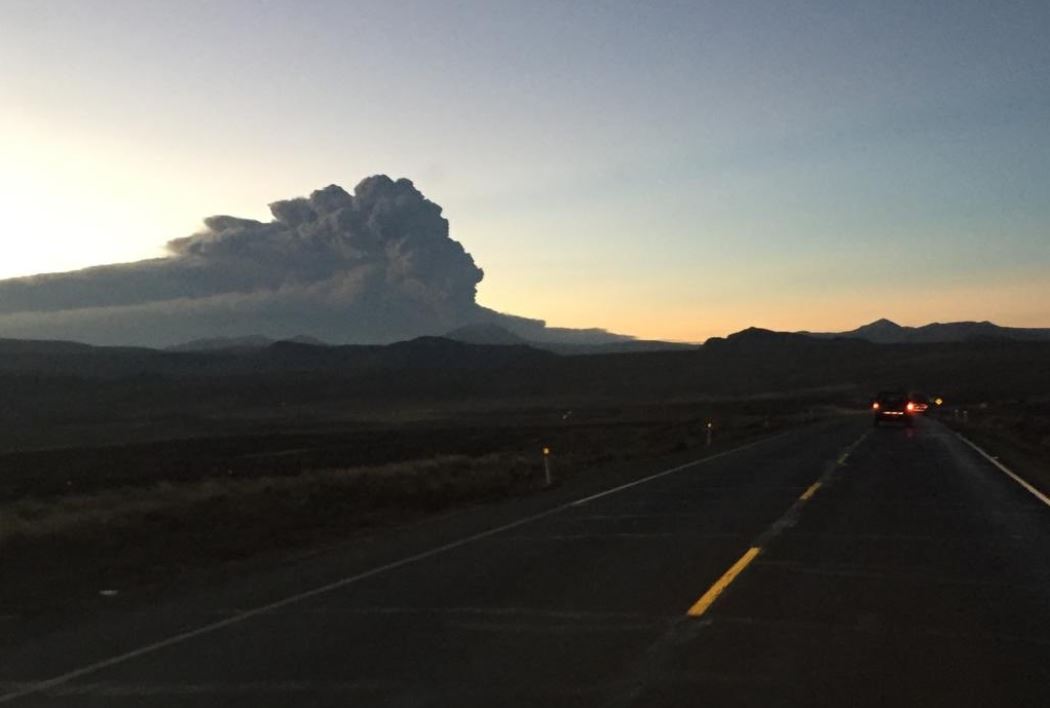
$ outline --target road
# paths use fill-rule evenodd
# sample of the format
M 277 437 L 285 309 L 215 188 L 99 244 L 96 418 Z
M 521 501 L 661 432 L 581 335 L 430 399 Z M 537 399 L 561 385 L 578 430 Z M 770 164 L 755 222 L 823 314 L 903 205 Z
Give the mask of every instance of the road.
M 147 607 L 111 610 L 89 621 L 9 640 L 0 645 L 0 702 L 21 706 L 574 706 L 1050 706 L 1050 508 L 933 420 L 913 428 L 871 428 L 867 418 L 853 417 L 781 434 L 676 470 L 638 469 L 639 481 L 582 495 L 572 488 L 437 520 L 386 539 L 332 550 Z

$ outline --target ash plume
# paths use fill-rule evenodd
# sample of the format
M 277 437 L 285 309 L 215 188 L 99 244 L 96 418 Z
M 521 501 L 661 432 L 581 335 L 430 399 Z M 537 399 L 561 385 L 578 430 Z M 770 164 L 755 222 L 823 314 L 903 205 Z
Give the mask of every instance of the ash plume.
M 408 179 L 373 176 L 360 182 L 352 194 L 333 184 L 308 196 L 271 203 L 272 219 L 269 223 L 223 215 L 205 218 L 203 231 L 167 243 L 169 257 L 0 281 L 0 337 L 75 339 L 92 343 L 167 345 L 193 337 L 249 333 L 280 337 L 309 334 L 337 342 L 380 342 L 440 332 L 496 314 L 475 304 L 476 288 L 484 275 L 461 244 L 451 238 L 441 207 L 424 197 Z

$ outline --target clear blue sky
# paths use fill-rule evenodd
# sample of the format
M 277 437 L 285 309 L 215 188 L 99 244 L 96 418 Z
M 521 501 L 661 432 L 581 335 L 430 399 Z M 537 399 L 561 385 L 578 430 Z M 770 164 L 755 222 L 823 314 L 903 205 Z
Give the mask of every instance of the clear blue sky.
M 569 326 L 600 326 L 645 336 L 695 340 L 753 325 L 787 329 L 838 329 L 886 316 L 911 324 L 961 318 L 1050 327 L 1050 2 L 495 2 L 190 2 L 0 0 L 0 234 L 4 247 L 0 277 L 157 256 L 166 240 L 196 231 L 202 217 L 219 212 L 266 219 L 266 203 L 379 172 L 410 178 L 446 211 L 454 234 L 487 272 L 478 299 L 488 306 Z

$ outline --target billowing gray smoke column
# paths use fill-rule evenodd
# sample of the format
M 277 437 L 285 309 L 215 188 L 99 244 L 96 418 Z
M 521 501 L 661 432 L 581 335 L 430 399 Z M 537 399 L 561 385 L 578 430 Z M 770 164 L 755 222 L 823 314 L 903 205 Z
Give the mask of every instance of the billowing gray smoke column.
M 214 216 L 205 220 L 205 231 L 169 242 L 166 258 L 0 281 L 0 337 L 70 339 L 93 343 L 159 346 L 205 337 L 259 334 L 277 338 L 306 334 L 334 342 L 385 342 L 426 334 L 438 334 L 463 324 L 500 317 L 475 303 L 476 287 L 484 275 L 461 245 L 449 236 L 449 225 L 438 205 L 425 198 L 408 180 L 373 175 L 358 184 L 352 195 L 334 184 L 305 197 L 271 203 L 274 220 L 268 223 L 228 216 Z M 542 322 L 519 322 L 542 330 Z

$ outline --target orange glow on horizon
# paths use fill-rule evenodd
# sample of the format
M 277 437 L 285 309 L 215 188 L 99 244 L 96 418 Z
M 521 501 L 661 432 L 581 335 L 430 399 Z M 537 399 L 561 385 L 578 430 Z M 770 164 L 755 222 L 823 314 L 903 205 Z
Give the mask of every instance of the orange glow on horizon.
M 777 331 L 843 332 L 886 317 L 902 326 L 921 326 L 936 322 L 988 320 L 1005 327 L 1050 327 L 1050 279 L 1035 273 L 1014 275 L 997 281 L 941 285 L 929 282 L 904 292 L 887 294 L 881 286 L 865 284 L 848 293 L 824 293 L 786 292 L 752 295 L 745 302 L 713 297 L 709 306 L 702 296 L 668 306 L 658 287 L 647 287 L 644 293 L 630 292 L 628 283 L 616 288 L 597 288 L 594 293 L 570 300 L 561 292 L 534 290 L 519 299 L 517 291 L 503 290 L 498 305 L 481 296 L 482 304 L 503 312 L 545 320 L 549 326 L 582 328 L 597 327 L 643 339 L 701 343 L 711 337 L 725 336 L 752 326 Z

